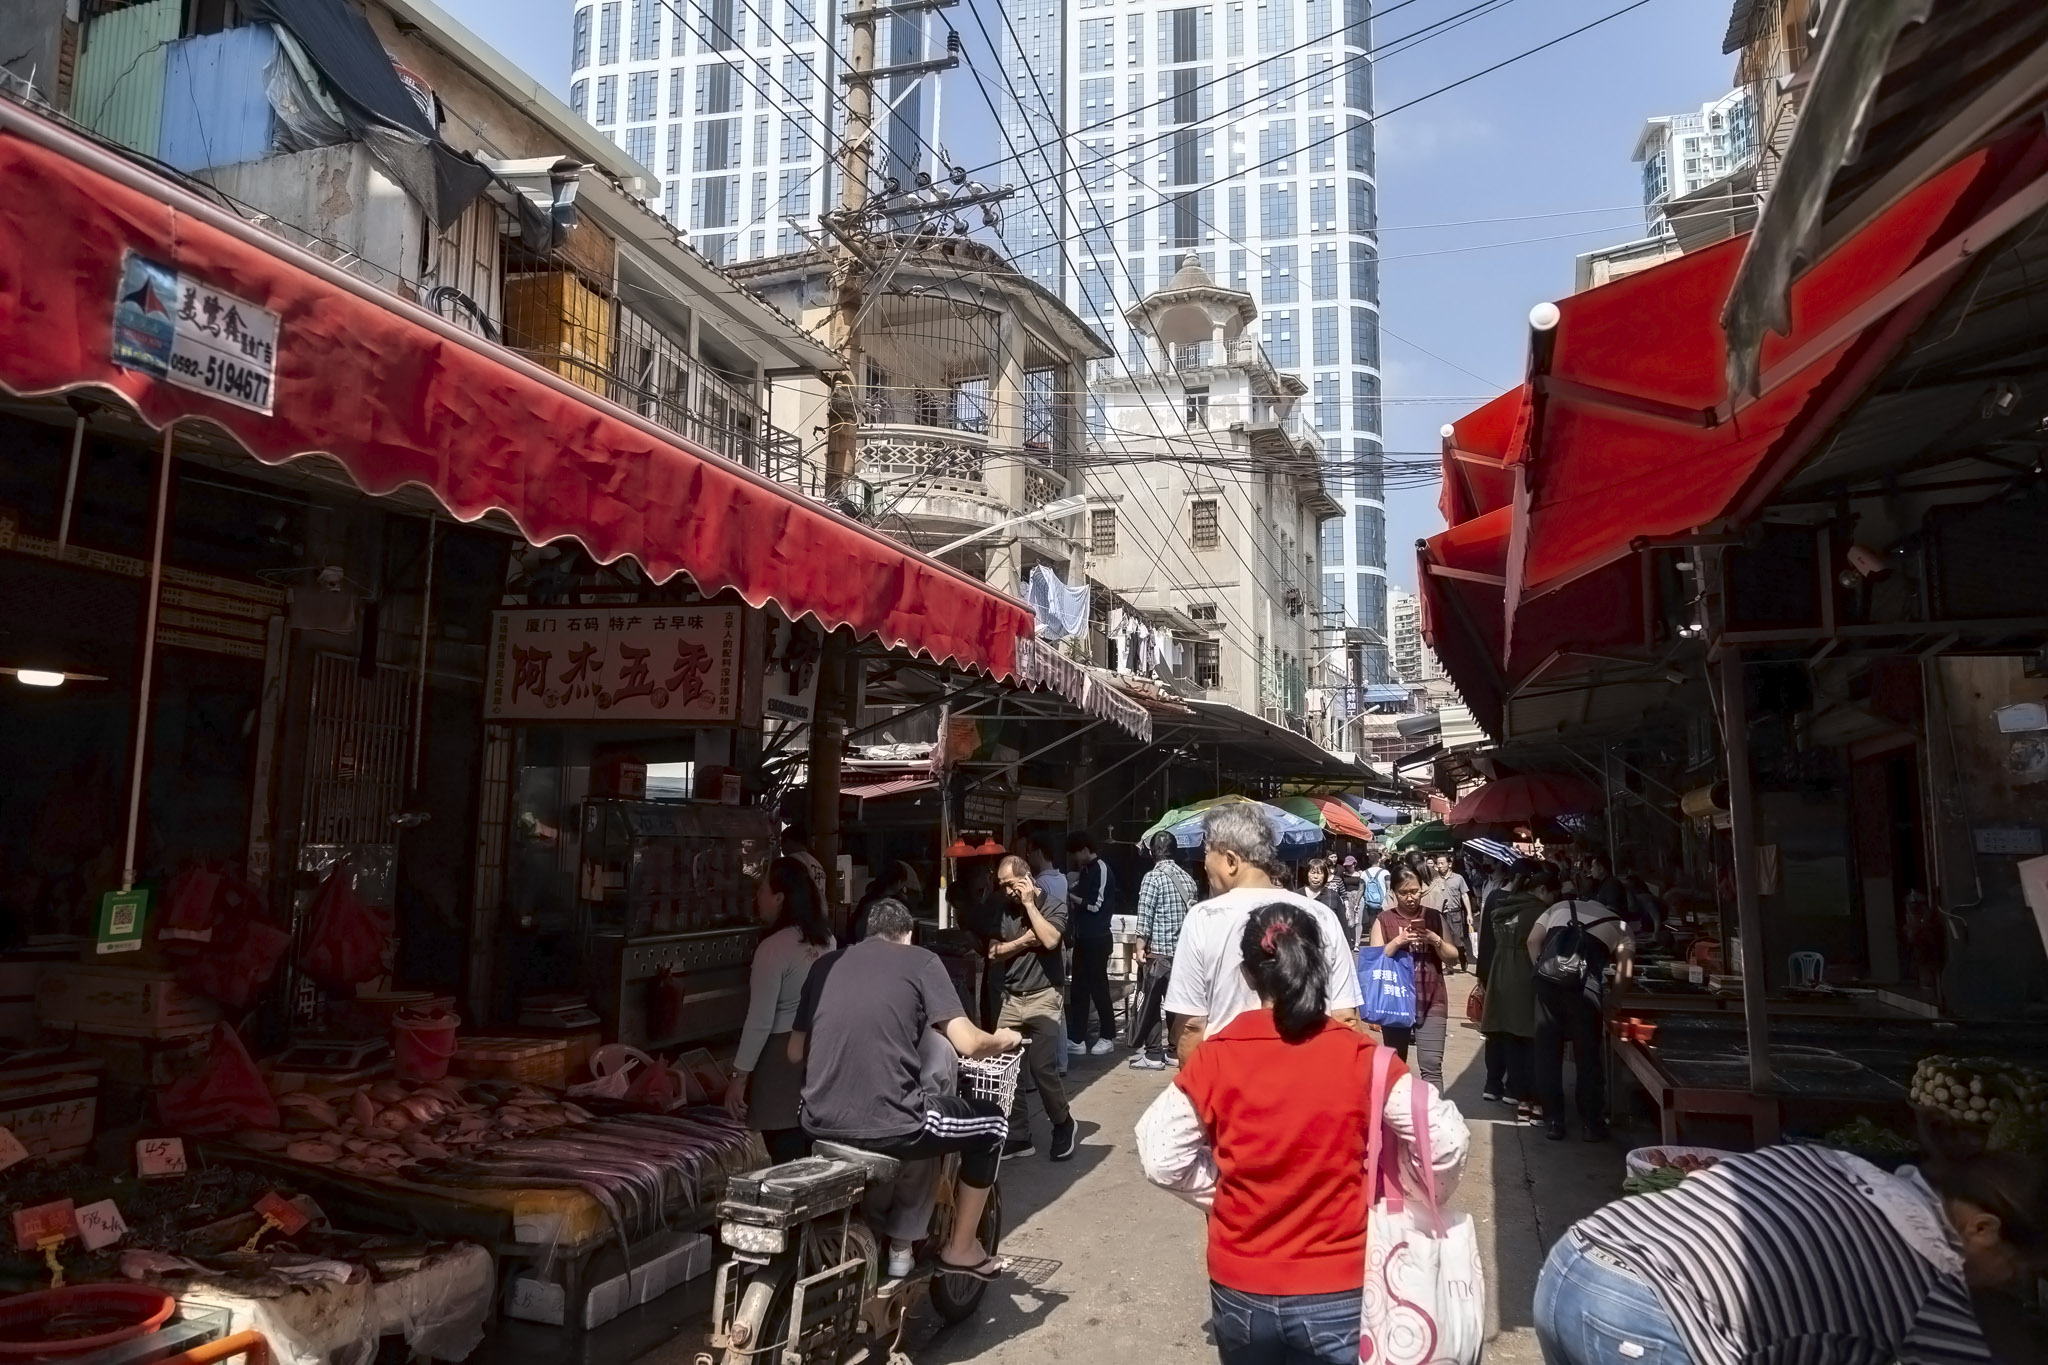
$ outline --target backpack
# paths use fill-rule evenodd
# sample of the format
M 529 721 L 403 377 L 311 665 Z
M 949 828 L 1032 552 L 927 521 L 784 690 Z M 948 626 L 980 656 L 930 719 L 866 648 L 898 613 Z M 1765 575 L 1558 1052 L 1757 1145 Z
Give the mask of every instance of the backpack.
M 1579 917 L 1577 898 L 1567 900 L 1568 922 L 1552 927 L 1542 940 L 1535 968 L 1537 981 L 1559 988 L 1594 993 L 1600 989 L 1602 976 L 1610 957 L 1608 947 L 1590 931 L 1593 927 L 1617 919 L 1610 913 L 1590 921 L 1582 921 Z
M 1362 881 L 1362 900 L 1364 907 L 1377 912 L 1384 907 L 1386 883 L 1383 869 L 1375 867 L 1365 870 Z

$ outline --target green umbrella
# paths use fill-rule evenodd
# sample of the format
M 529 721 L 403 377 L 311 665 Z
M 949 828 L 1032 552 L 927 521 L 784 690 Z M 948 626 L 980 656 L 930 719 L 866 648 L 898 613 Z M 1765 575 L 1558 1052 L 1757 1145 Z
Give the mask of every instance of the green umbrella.
M 1458 840 L 1448 825 L 1439 819 L 1411 825 L 1388 839 L 1389 848 L 1402 851 L 1451 852 L 1457 847 Z

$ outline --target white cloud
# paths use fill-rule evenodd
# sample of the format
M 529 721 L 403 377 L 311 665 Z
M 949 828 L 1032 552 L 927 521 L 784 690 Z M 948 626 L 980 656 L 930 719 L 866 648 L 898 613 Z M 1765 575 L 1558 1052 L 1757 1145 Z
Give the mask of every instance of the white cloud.
M 1375 149 L 1380 163 L 1407 166 L 1424 165 L 1442 156 L 1491 142 L 1494 137 L 1493 127 L 1487 121 L 1467 115 L 1452 114 L 1432 117 L 1426 114 L 1422 117 L 1381 121 L 1375 123 Z

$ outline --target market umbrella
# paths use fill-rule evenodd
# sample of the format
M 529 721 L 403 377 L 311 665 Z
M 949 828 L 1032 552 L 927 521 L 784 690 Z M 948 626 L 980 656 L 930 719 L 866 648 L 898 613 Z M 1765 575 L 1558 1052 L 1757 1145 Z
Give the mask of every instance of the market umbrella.
M 1457 847 L 1458 841 L 1448 825 L 1441 821 L 1432 820 L 1414 824 L 1388 839 L 1388 847 L 1401 851 L 1450 852 Z
M 1392 807 L 1355 795 L 1345 795 L 1340 798 L 1366 820 L 1383 827 L 1399 823 L 1403 820 L 1401 812 Z
M 1585 814 L 1599 809 L 1604 802 L 1600 790 L 1588 781 L 1571 775 L 1537 773 L 1500 778 L 1461 798 L 1449 811 L 1448 823 L 1460 826 L 1510 826 L 1535 824 L 1569 814 Z
M 1300 854 L 1323 842 L 1325 837 L 1322 828 L 1289 811 L 1239 795 L 1227 795 L 1201 801 L 1167 812 L 1140 836 L 1141 845 L 1162 830 L 1171 832 L 1180 848 L 1196 848 L 1202 844 L 1202 815 L 1214 807 L 1231 804 L 1256 805 L 1266 817 L 1273 830 L 1277 846 L 1282 853 Z
M 1463 848 L 1468 852 L 1475 853 L 1507 866 L 1511 867 L 1521 858 L 1512 847 L 1503 841 L 1489 838 L 1475 838 L 1464 841 Z
M 1333 796 L 1282 796 L 1273 804 L 1320 827 L 1329 835 L 1365 842 L 1373 838 L 1372 832 L 1349 805 Z

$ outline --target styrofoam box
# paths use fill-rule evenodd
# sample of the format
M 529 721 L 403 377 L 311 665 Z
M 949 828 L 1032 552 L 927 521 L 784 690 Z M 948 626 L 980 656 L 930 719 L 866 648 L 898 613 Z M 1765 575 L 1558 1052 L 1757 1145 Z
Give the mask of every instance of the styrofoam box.
M 1137 915 L 1111 915 L 1111 923 L 1112 935 L 1118 938 L 1133 936 L 1137 933 Z
M 583 1307 L 583 1327 L 594 1328 L 711 1270 L 714 1240 L 707 1234 L 685 1237 L 675 1248 L 617 1276 L 590 1287 Z M 536 1276 L 521 1274 L 514 1279 L 506 1314 L 515 1319 L 559 1326 L 567 1320 L 566 1291 L 562 1285 Z

